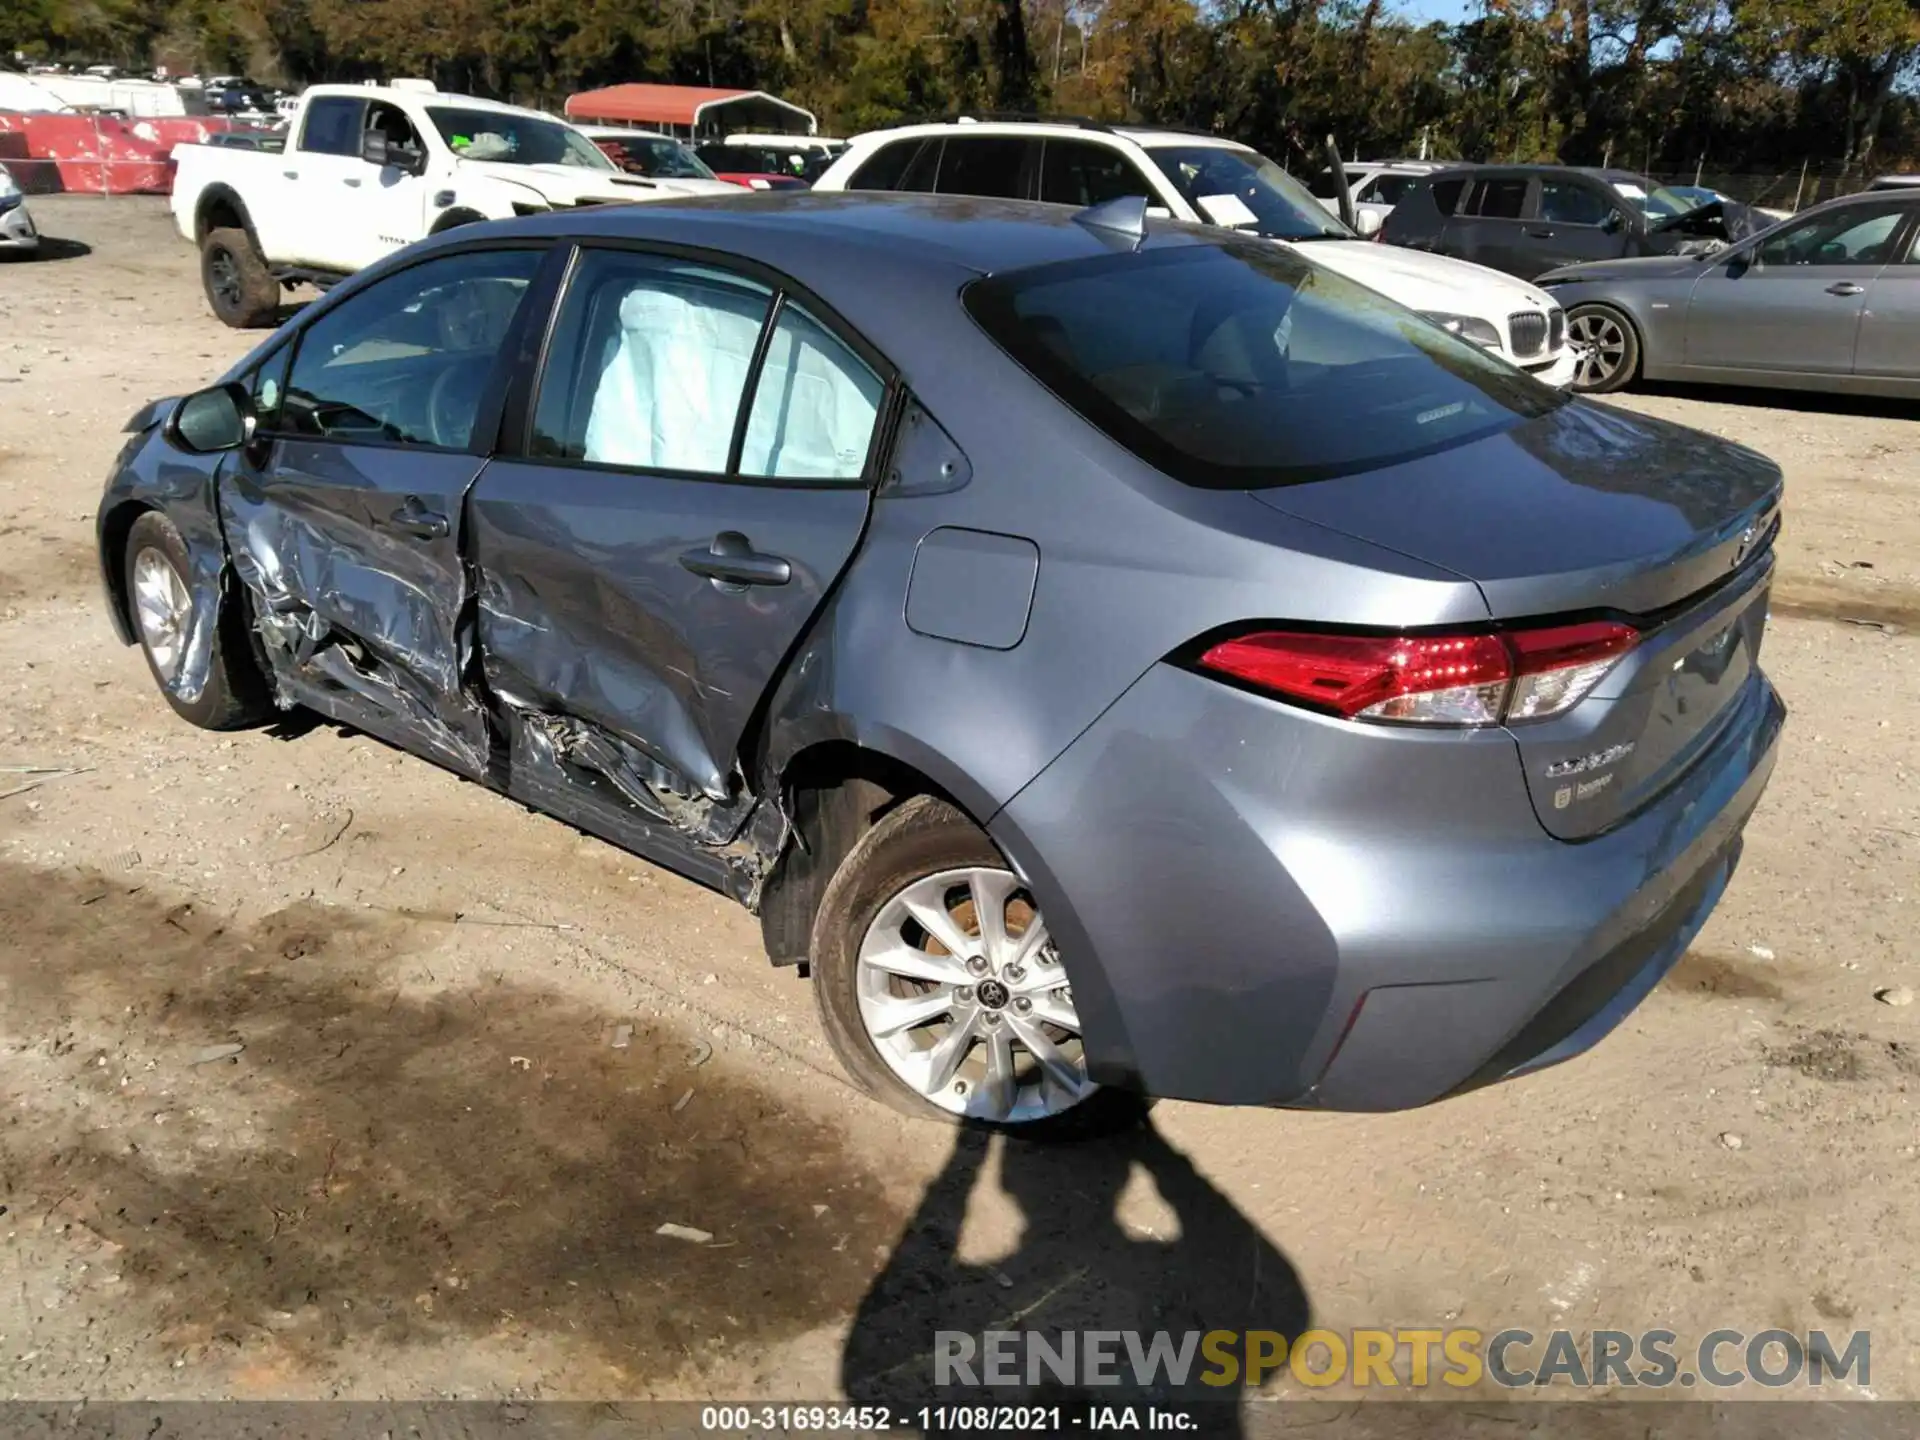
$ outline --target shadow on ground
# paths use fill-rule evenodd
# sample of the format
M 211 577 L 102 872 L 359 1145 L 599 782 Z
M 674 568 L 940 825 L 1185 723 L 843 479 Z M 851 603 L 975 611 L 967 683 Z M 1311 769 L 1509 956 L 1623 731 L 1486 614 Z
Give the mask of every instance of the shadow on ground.
M 990 1264 L 960 1259 L 956 1239 L 971 1196 L 982 1183 L 991 1145 L 984 1135 L 964 1131 L 857 1312 L 842 1360 L 842 1386 L 854 1400 L 901 1410 L 989 1403 L 1083 1409 L 1167 1398 L 1206 1402 L 1207 1434 L 1240 1434 L 1239 1385 L 1210 1385 L 1200 1379 L 1211 1367 L 1198 1350 L 1198 1337 L 1208 1331 L 1268 1331 L 1292 1338 L 1310 1328 L 1308 1296 L 1294 1267 L 1227 1198 L 1150 1124 L 1119 1137 L 1055 1147 L 1001 1141 L 997 1180 L 1020 1210 L 1024 1231 L 1014 1253 Z M 1173 1347 L 1188 1346 L 1192 1365 L 1182 1384 L 1164 1368 L 1144 1375 L 1135 1370 L 1123 1335 L 1109 1337 L 1114 1383 L 1088 1383 L 1086 1346 L 1095 1331 L 1134 1332 L 1143 1348 L 1161 1331 Z M 988 1332 L 1030 1332 L 1041 1336 L 1049 1353 L 1076 1355 L 1063 1381 L 1053 1361 L 1014 1358 L 1012 1373 L 1025 1388 L 987 1387 Z M 1137 1171 L 1149 1179 L 1173 1222 L 1150 1231 L 1122 1224 L 1120 1197 Z M 940 1356 L 971 1358 L 968 1370 L 941 1367 Z
M 14 1039 L 3 1082 L 11 1124 L 0 1133 L 0 1185 L 15 1217 L 81 1225 L 104 1244 L 91 1275 L 150 1305 L 164 1344 L 215 1358 L 261 1340 L 294 1370 L 321 1370 L 341 1346 L 557 1336 L 631 1380 L 631 1392 L 839 1319 L 856 1305 L 902 1215 L 837 1133 L 743 1079 L 695 1038 L 504 979 L 449 991 L 432 979 L 452 924 L 303 902 L 247 926 L 118 877 L 0 865 L 0 1010 Z M 656 1234 L 663 1223 L 711 1233 L 710 1243 Z

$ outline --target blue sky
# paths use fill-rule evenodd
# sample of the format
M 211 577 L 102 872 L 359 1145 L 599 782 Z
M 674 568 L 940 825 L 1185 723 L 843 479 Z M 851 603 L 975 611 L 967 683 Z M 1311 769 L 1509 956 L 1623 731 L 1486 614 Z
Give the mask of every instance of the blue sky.
M 1404 0 L 1400 8 L 1416 22 L 1441 21 L 1448 23 L 1457 23 L 1467 16 L 1470 9 L 1477 8 L 1471 0 Z

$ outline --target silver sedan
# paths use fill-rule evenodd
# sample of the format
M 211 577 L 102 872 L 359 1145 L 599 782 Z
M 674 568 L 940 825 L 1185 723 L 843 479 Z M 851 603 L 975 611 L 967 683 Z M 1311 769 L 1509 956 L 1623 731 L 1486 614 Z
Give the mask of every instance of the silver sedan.
M 1762 233 L 1711 255 L 1639 258 L 1574 265 L 1550 272 L 1536 281 L 1567 308 L 1569 338 L 1581 351 L 1574 388 L 1592 393 L 1616 390 L 1638 378 L 1739 384 L 1891 396 L 1920 396 L 1920 191 L 1849 196 L 1809 209 Z

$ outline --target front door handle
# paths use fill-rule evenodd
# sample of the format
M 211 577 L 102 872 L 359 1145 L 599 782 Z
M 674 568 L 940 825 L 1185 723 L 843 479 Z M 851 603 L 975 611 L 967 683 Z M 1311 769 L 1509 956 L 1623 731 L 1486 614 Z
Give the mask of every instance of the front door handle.
M 1841 281 L 1827 287 L 1827 293 L 1837 296 L 1846 297 L 1856 296 L 1864 293 L 1865 287 L 1854 282 L 1846 281 Z
M 1529 237 L 1534 238 L 1552 238 L 1555 232 L 1550 228 L 1545 229 L 1530 229 L 1526 232 Z
M 784 558 L 755 551 L 746 536 L 738 532 L 726 531 L 716 535 L 707 548 L 689 550 L 680 556 L 680 565 L 692 573 L 709 579 L 720 589 L 735 593 L 749 585 L 785 585 L 791 581 L 791 564 Z
M 292 180 L 297 180 L 300 173 L 296 170 L 290 169 L 283 171 L 283 177 Z
M 344 177 L 344 183 L 351 187 L 359 187 L 362 182 L 360 178 L 356 177 Z
M 390 527 L 416 538 L 427 539 L 444 538 L 450 534 L 450 524 L 446 516 L 426 509 L 418 496 L 408 496 L 403 504 L 389 518 Z

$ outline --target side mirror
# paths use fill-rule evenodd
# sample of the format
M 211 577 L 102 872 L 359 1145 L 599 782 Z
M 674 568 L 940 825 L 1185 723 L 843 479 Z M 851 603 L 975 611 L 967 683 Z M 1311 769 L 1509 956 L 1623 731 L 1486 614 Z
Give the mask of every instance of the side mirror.
M 257 420 L 251 397 L 245 387 L 237 383 L 229 383 L 197 392 L 185 398 L 174 409 L 164 427 L 165 439 L 176 448 L 188 454 L 203 455 L 240 449 L 253 441 Z
M 1359 234 L 1370 237 L 1378 233 L 1382 227 L 1383 219 L 1377 211 L 1368 209 L 1358 211 L 1356 227 Z
M 361 157 L 366 163 L 380 168 L 393 167 L 409 174 L 422 174 L 425 168 L 425 155 L 414 149 L 394 145 L 383 132 L 371 130 L 363 134 L 361 144 Z
M 1610 211 L 1601 223 L 1600 227 L 1604 233 L 1612 234 L 1617 233 L 1622 229 L 1625 222 L 1620 210 L 1615 209 Z

